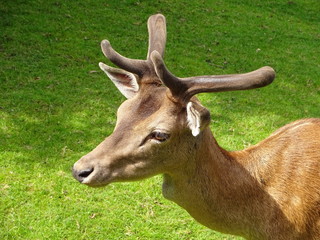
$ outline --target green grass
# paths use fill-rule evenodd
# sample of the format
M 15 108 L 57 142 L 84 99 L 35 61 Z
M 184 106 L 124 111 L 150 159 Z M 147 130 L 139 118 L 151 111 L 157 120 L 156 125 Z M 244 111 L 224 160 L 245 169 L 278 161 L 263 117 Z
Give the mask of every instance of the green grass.
M 211 231 L 197 223 L 182 209 L 161 197 L 161 176 L 139 182 L 114 184 L 102 189 L 91 189 L 77 183 L 71 176 L 70 168 L 77 159 L 88 152 L 113 131 L 116 109 L 124 99 L 98 67 L 98 61 L 108 62 L 100 51 L 100 40 L 109 39 L 115 49 L 124 55 L 133 58 L 144 58 L 147 50 L 147 37 L 146 22 L 149 15 L 160 12 L 166 16 L 168 27 L 166 62 L 171 71 L 180 76 L 233 73 L 250 71 L 265 65 L 273 66 L 277 73 L 276 81 L 266 88 L 249 91 L 199 95 L 203 103 L 212 113 L 212 130 L 221 145 L 230 150 L 240 149 L 258 142 L 283 125 L 299 118 L 320 117 L 320 47 L 319 16 L 320 4 L 319 0 L 259 0 L 173 1 L 101 0 L 65 1 L 59 0 L 13 0 L 0 1 L 0 239 L 217 239 L 240 239 Z

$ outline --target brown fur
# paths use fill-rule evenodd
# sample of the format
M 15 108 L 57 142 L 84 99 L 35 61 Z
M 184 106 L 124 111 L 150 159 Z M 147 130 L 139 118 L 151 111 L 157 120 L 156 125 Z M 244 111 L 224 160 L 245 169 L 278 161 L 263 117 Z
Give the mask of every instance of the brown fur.
M 175 174 L 169 174 L 165 176 L 164 195 L 186 209 L 196 219 L 201 223 L 211 228 L 222 232 L 240 235 L 249 239 L 320 239 L 320 228 L 319 224 L 320 218 L 320 155 L 319 151 L 320 119 L 306 119 L 288 125 L 257 145 L 239 152 L 227 152 L 219 147 L 208 129 L 205 140 L 199 144 L 199 156 L 190 160 L 196 164 L 188 164 L 193 170 L 186 168 L 181 168 L 186 172 L 184 176 L 174 177 Z M 296 145 L 296 139 L 299 139 L 299 146 Z M 171 186 L 180 186 L 178 190 Z M 298 122 L 300 127 L 295 128 Z
M 254 240 L 320 240 L 320 119 L 306 119 L 297 121 L 280 128 L 269 137 L 258 144 L 242 151 L 228 152 L 218 145 L 209 128 L 210 114 L 190 92 L 215 90 L 210 75 L 200 88 L 196 88 L 197 78 L 191 78 L 190 83 L 194 91 L 186 86 L 187 95 L 179 88 L 181 80 L 170 74 L 164 66 L 160 54 L 151 54 L 151 50 L 158 50 L 163 55 L 165 40 L 165 19 L 161 14 L 150 17 L 148 24 L 150 43 L 147 61 L 126 59 L 114 51 L 107 41 L 102 42 L 103 51 L 114 63 L 138 75 L 139 91 L 124 88 L 135 84 L 123 83 L 124 87 L 117 85 L 125 94 L 128 89 L 130 98 L 120 106 L 117 115 L 117 122 L 114 132 L 92 151 L 75 163 L 73 173 L 76 179 L 89 186 L 104 186 L 113 182 L 137 180 L 163 173 L 163 195 L 185 209 L 200 223 L 212 229 L 226 233 L 237 235 Z M 248 75 L 228 76 L 228 81 L 219 81 L 219 89 L 236 90 L 262 86 L 273 81 L 274 75 L 272 68 L 264 68 L 251 75 L 251 80 L 246 80 Z M 134 77 L 126 78 L 126 70 L 119 71 L 101 64 L 103 70 L 120 74 L 122 80 L 135 81 Z M 199 119 L 201 130 L 192 132 L 190 122 Z M 194 120 L 188 111 L 187 105 L 190 100 Z M 160 86 L 161 81 L 170 87 Z M 161 135 L 157 137 L 157 132 L 166 133 Z M 170 136 L 162 140 L 161 136 Z M 240 86 L 244 83 L 245 87 Z
M 185 108 L 181 105 L 173 102 L 167 97 L 163 88 L 151 90 L 149 86 L 141 91 L 143 97 L 138 95 L 136 99 L 129 100 L 122 105 L 118 113 L 118 123 L 114 133 L 95 149 L 76 164 L 75 168 L 87 168 L 87 164 L 100 166 L 100 172 L 85 184 L 92 186 L 105 185 L 115 181 L 135 180 L 164 173 L 163 193 L 165 197 L 175 202 L 188 211 L 196 220 L 210 228 L 227 233 L 243 236 L 249 239 L 319 239 L 320 235 L 320 187 L 320 139 L 320 119 L 305 119 L 290 124 L 280 129 L 260 143 L 245 150 L 237 152 L 228 152 L 219 147 L 208 127 L 203 130 L 199 136 L 193 137 L 188 129 L 185 117 Z M 143 138 L 137 141 L 137 136 L 147 136 L 155 121 L 171 132 L 171 139 L 163 144 L 147 145 L 142 149 L 138 147 Z M 148 99 L 159 107 L 150 109 L 148 104 L 138 105 L 149 91 Z M 130 126 L 134 121 L 134 126 L 126 128 L 120 126 Z M 150 92 L 159 92 L 151 96 Z M 135 110 L 142 114 L 136 115 Z

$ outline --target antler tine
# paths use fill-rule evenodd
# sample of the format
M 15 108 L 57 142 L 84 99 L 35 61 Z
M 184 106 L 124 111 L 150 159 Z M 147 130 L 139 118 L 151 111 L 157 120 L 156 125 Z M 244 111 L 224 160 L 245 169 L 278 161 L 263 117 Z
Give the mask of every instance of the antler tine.
M 172 94 L 175 98 L 179 98 L 181 97 L 183 93 L 187 91 L 187 87 L 186 83 L 182 81 L 171 73 L 166 67 L 164 62 L 159 52 L 155 51 L 153 51 L 150 57 L 152 61 L 157 75 L 163 83 L 164 84 L 169 88 Z
M 132 73 L 136 74 L 141 78 L 146 74 L 154 74 L 154 70 L 150 61 L 150 56 L 151 52 L 155 50 L 159 52 L 163 57 L 166 41 L 166 21 L 164 16 L 160 14 L 156 14 L 149 17 L 148 21 L 149 43 L 148 51 L 147 60 L 130 59 L 125 57 L 121 55 L 112 48 L 110 42 L 107 40 L 103 40 L 101 43 L 101 47 L 104 54 L 109 60 L 119 67 Z
M 165 17 L 161 14 L 157 14 L 149 17 L 148 22 L 149 41 L 149 45 L 147 59 L 150 59 L 150 56 L 153 51 L 158 51 L 163 58 L 164 54 L 164 53 L 166 41 L 166 21 Z
M 266 66 L 251 72 L 240 74 L 220 75 L 216 75 L 200 76 L 180 79 L 183 81 L 187 81 L 188 89 L 185 95 L 185 99 L 190 99 L 194 95 L 198 93 L 209 92 L 222 92 L 227 91 L 246 90 L 258 88 L 266 86 L 272 83 L 275 77 L 275 71 L 270 66 Z
M 121 55 L 112 48 L 110 42 L 107 40 L 103 40 L 101 43 L 101 48 L 105 56 L 112 62 L 119 67 L 132 73 L 134 73 L 141 77 L 148 67 L 146 61 L 144 60 L 130 59 L 125 57 Z
M 275 71 L 270 67 L 266 66 L 254 71 L 247 73 L 242 74 L 220 75 L 213 75 L 201 76 L 185 78 L 179 78 L 170 73 L 166 67 L 159 53 L 154 52 L 150 55 L 155 68 L 156 73 L 161 80 L 171 91 L 173 96 L 179 100 L 184 102 L 188 102 L 192 96 L 198 93 L 209 92 L 221 92 L 226 91 L 245 90 L 263 87 L 269 84 L 274 80 L 275 76 Z

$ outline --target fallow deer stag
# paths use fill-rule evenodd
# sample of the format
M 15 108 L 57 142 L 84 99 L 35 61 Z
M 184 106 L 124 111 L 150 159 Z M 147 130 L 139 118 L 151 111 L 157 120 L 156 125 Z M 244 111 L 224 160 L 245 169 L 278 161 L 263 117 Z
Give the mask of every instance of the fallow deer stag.
M 272 68 L 266 67 L 244 74 L 220 75 L 179 78 L 170 73 L 163 61 L 166 38 L 166 25 L 164 15 L 158 14 L 150 17 L 148 21 L 149 47 L 146 60 L 130 59 L 122 56 L 113 49 L 107 40 L 102 41 L 101 45 L 104 55 L 121 69 L 113 68 L 100 62 L 99 67 L 106 73 L 123 95 L 127 98 L 118 109 L 116 126 L 113 133 L 93 150 L 73 165 L 73 175 L 80 182 L 92 187 L 103 186 L 113 182 L 138 180 L 163 173 L 163 184 L 162 188 L 164 197 L 173 201 L 185 209 L 200 223 L 210 228 L 222 232 L 242 236 L 248 239 L 290 240 L 297 239 L 320 239 L 320 119 L 306 119 L 297 121 L 280 128 L 269 137 L 258 144 L 241 151 L 229 152 L 219 146 L 209 129 L 210 117 L 209 111 L 194 97 L 198 93 L 253 89 L 269 85 L 276 75 Z

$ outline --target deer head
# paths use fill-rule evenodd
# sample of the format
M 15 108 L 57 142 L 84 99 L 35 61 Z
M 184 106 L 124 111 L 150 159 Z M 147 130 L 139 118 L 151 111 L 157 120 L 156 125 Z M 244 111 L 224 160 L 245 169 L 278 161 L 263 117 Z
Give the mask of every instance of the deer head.
M 198 93 L 243 90 L 262 87 L 271 83 L 276 75 L 271 67 L 264 67 L 249 73 L 226 75 L 213 75 L 184 78 L 179 78 L 170 73 L 164 63 L 163 59 L 166 40 L 166 22 L 163 15 L 158 14 L 150 17 L 148 21 L 149 41 L 149 48 L 146 60 L 130 59 L 122 56 L 113 49 L 107 40 L 102 41 L 101 46 L 105 56 L 121 69 L 110 67 L 103 63 L 99 63 L 100 68 L 104 71 L 127 100 L 122 103 L 117 112 L 117 122 L 113 133 L 89 153 L 76 162 L 73 168 L 73 175 L 79 181 L 90 186 L 103 186 L 112 182 L 136 180 L 163 173 L 170 173 L 184 166 L 193 153 L 192 149 L 202 138 L 203 133 L 209 129 L 210 117 L 209 111 L 203 107 L 194 95 Z

